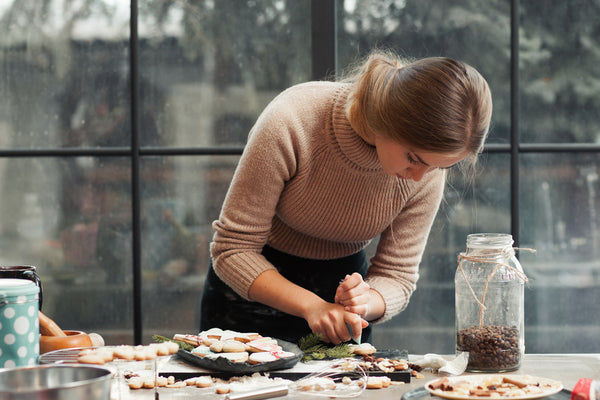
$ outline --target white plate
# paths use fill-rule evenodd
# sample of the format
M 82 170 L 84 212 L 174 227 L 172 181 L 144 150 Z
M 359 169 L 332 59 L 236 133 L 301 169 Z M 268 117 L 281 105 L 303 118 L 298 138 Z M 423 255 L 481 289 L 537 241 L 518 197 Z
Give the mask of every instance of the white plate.
M 563 389 L 563 385 L 560 381 L 527 375 L 499 374 L 486 374 L 484 375 L 467 375 L 451 377 L 446 378 L 450 384 L 456 385 L 460 382 L 465 383 L 465 387 L 469 389 L 474 389 L 478 386 L 484 387 L 490 383 L 501 382 L 503 377 L 505 377 L 533 385 L 539 382 L 539 390 L 532 386 L 524 388 L 525 393 L 504 394 L 497 397 L 493 396 L 479 396 L 467 394 L 469 392 L 444 391 L 440 389 L 431 389 L 430 384 L 438 382 L 442 378 L 436 379 L 426 383 L 425 388 L 432 395 L 448 399 L 457 400 L 471 400 L 492 399 L 499 398 L 503 399 L 524 400 L 543 398 L 559 392 Z

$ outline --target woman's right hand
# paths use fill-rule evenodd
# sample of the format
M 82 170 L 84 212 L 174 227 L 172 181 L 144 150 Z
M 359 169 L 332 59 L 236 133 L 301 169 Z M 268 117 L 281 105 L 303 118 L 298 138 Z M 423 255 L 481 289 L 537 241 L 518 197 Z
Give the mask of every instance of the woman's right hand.
M 322 341 L 336 345 L 354 338 L 359 338 L 362 334 L 362 330 L 368 326 L 368 322 L 363 319 L 357 314 L 346 311 L 342 305 L 322 301 L 319 305 L 309 308 L 305 317 L 313 333 L 320 333 Z M 352 337 L 348 329 L 348 325 L 351 329 L 354 337 Z

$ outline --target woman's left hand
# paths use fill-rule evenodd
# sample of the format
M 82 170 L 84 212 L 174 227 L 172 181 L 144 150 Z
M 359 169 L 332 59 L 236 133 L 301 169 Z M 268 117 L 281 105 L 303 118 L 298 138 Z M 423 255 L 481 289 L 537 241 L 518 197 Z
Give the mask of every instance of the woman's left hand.
M 366 317 L 369 311 L 370 291 L 370 286 L 364 281 L 359 273 L 356 272 L 351 275 L 347 275 L 337 288 L 335 296 L 335 302 L 338 304 L 343 305 L 346 311 L 358 314 L 364 318 Z

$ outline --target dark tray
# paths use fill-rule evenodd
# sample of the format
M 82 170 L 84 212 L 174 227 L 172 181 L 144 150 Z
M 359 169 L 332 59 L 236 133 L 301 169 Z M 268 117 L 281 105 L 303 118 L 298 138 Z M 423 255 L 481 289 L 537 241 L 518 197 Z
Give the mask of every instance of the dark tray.
M 187 351 L 181 350 L 177 353 L 178 356 L 191 363 L 207 370 L 202 372 L 160 372 L 159 376 L 173 376 L 178 380 L 185 380 L 189 378 L 205 375 L 226 380 L 236 376 L 251 374 L 255 372 L 268 372 L 269 377 L 273 378 L 277 377 L 294 381 L 305 377 L 310 374 L 307 372 L 294 372 L 285 370 L 294 366 L 301 357 L 302 354 L 298 347 L 290 343 L 278 339 L 279 344 L 287 351 L 297 352 L 298 358 L 294 357 L 295 361 L 285 359 L 281 359 L 273 362 L 254 365 L 249 363 L 235 363 L 223 358 L 219 358 L 210 360 L 194 355 Z M 382 371 L 366 371 L 368 376 L 388 376 L 391 380 L 401 382 L 410 383 L 411 375 L 411 369 L 386 373 Z M 383 357 L 393 359 L 401 359 L 408 360 L 408 352 L 405 350 L 385 350 L 374 353 L 374 357 Z M 285 363 L 278 363 L 283 360 L 289 361 Z
M 400 371 L 396 371 L 387 373 L 382 371 L 367 371 L 367 376 L 385 376 L 389 377 L 392 381 L 396 381 L 401 382 L 410 383 L 412 370 L 410 369 Z M 380 350 L 372 355 L 374 358 L 378 358 L 399 359 L 408 361 L 408 350 L 398 350 Z
M 278 339 L 278 344 L 286 351 L 294 353 L 294 356 L 279 359 L 274 361 L 257 364 L 252 364 L 248 362 L 233 362 L 223 357 L 211 359 L 195 355 L 188 351 L 180 349 L 177 355 L 190 363 L 205 369 L 212 371 L 237 374 L 251 374 L 257 372 L 266 372 L 276 370 L 280 370 L 292 368 L 302 358 L 302 352 L 295 344 Z
M 211 371 L 195 372 L 170 372 L 166 371 L 159 373 L 159 376 L 166 377 L 172 376 L 177 380 L 184 380 L 195 377 L 208 375 L 214 378 L 218 378 L 226 380 L 237 376 L 246 375 L 245 373 L 225 372 L 215 372 Z M 367 371 L 367 376 L 387 376 L 393 381 L 410 383 L 411 374 L 410 370 L 388 373 Z M 310 375 L 308 372 L 294 372 L 283 370 L 276 370 L 274 371 L 269 371 L 267 375 L 271 378 L 280 378 L 295 381 Z M 347 374 L 340 374 L 336 376 L 351 376 L 354 374 L 349 373 Z

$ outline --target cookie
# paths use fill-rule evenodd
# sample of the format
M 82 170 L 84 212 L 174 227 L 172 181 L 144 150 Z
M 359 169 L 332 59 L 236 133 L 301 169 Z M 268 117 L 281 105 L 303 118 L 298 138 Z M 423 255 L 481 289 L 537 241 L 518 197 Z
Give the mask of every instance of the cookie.
M 257 352 L 249 354 L 249 358 L 248 361 L 252 364 L 258 364 L 268 362 L 276 361 L 278 358 L 274 355 L 268 352 Z
M 352 353 L 359 355 L 370 355 L 376 352 L 376 349 L 372 344 L 368 343 L 363 343 L 359 345 L 350 345 L 349 347 Z

